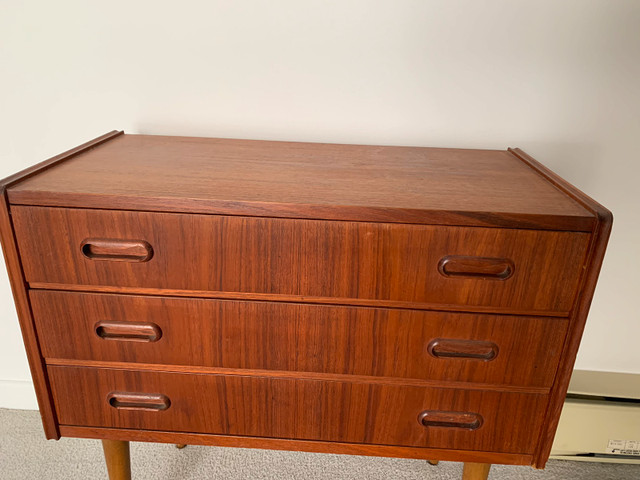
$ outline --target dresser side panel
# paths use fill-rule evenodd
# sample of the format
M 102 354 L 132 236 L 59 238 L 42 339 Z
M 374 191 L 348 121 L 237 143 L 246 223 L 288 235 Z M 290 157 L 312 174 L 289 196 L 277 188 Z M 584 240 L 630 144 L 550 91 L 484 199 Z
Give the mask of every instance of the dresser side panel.
M 551 391 L 549 405 L 541 432 L 540 440 L 534 456 L 534 467 L 543 469 L 549 457 L 574 366 L 595 289 L 604 258 L 613 223 L 613 216 L 610 211 L 593 200 L 591 206 L 598 218 L 596 230 L 592 234 L 585 271 L 581 279 L 580 290 L 571 313 L 568 333 L 554 384 Z
M 53 404 L 49 382 L 43 357 L 41 353 L 35 325 L 33 319 L 20 257 L 15 239 L 5 188 L 0 187 L 0 235 L 4 257 L 10 281 L 19 322 L 26 351 L 32 379 L 35 389 L 40 413 L 45 433 L 47 439 L 56 439 L 60 438 L 57 419 Z
M 592 213 L 596 221 L 591 235 L 584 272 L 581 277 L 579 291 L 571 311 L 569 329 L 555 381 L 550 396 L 550 400 L 538 447 L 534 456 L 534 467 L 543 469 L 550 454 L 555 434 L 566 395 L 593 296 L 611 232 L 613 220 L 613 215 L 608 209 L 546 167 L 519 148 L 509 148 L 509 152 L 553 185 Z

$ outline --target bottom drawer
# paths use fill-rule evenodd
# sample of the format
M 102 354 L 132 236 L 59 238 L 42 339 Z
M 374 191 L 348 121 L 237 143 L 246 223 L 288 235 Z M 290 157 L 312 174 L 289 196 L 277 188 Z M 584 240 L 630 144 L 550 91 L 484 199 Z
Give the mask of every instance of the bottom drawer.
M 106 427 L 296 439 L 518 453 L 533 453 L 547 401 L 547 395 L 353 382 L 211 374 L 193 374 L 101 368 L 50 366 L 48 370 L 59 421 L 63 425 Z

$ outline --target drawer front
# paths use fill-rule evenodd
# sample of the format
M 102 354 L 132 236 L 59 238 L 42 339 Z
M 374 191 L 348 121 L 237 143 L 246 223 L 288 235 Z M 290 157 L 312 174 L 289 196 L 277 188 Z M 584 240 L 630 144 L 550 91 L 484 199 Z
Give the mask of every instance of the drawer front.
M 12 214 L 27 281 L 31 282 L 273 294 L 344 299 L 383 300 L 448 305 L 480 306 L 531 311 L 570 311 L 577 287 L 589 236 L 581 233 L 453 227 L 194 215 L 13 206 Z
M 282 303 L 174 298 L 32 290 L 30 294 L 34 314 L 44 356 L 50 358 L 167 364 L 399 377 L 440 381 L 462 381 L 540 387 L 551 387 L 566 331 L 567 319 L 556 318 L 463 314 L 409 310 Z
M 395 445 L 518 453 L 531 453 L 534 448 L 547 402 L 547 395 L 449 389 L 427 389 L 419 387 L 242 376 L 167 373 L 144 371 L 53 366 L 48 368 L 59 421 L 63 425 L 75 425 L 173 431 L 359 443 Z

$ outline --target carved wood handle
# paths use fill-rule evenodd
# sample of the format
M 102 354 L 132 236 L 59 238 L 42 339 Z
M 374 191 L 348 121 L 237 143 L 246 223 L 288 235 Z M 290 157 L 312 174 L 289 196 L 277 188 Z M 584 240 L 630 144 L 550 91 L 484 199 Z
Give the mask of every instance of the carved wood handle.
M 147 342 L 157 342 L 162 336 L 162 331 L 159 326 L 153 323 L 120 322 L 112 321 L 98 321 L 95 326 L 95 332 L 101 339 L 110 340 Z
M 471 359 L 487 361 L 493 360 L 497 357 L 499 349 L 497 344 L 488 341 L 484 341 L 457 339 L 445 339 L 439 338 L 431 341 L 427 348 L 428 353 L 437 358 L 456 358 Z
M 112 407 L 121 410 L 163 411 L 168 409 L 171 404 L 170 400 L 167 396 L 162 394 L 148 393 L 118 392 L 110 392 L 107 397 L 108 404 Z
M 428 411 L 424 411 L 419 414 L 418 420 L 424 427 L 438 427 L 457 428 L 471 430 L 476 430 L 482 425 L 483 419 L 481 415 L 477 413 L 467 412 Z
M 499 280 L 505 280 L 513 275 L 515 268 L 513 261 L 509 259 L 485 257 L 461 256 L 445 256 L 440 261 L 438 265 L 438 269 L 441 274 L 446 277 L 466 277 Z
M 153 250 L 151 246 L 148 242 L 141 240 L 96 239 L 85 239 L 81 245 L 81 251 L 86 258 L 93 260 L 108 260 L 115 261 L 144 262 L 149 261 L 153 255 Z

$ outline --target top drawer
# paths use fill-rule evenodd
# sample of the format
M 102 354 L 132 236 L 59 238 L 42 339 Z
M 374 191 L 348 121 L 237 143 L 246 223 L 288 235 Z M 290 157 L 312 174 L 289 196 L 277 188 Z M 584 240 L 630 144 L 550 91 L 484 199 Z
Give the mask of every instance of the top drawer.
M 589 237 L 586 233 L 502 229 L 284 219 L 268 218 L 13 206 L 12 215 L 27 282 L 269 294 L 308 297 L 330 297 L 340 299 L 380 300 L 450 306 L 481 307 L 532 312 L 569 312 L 576 292 Z

